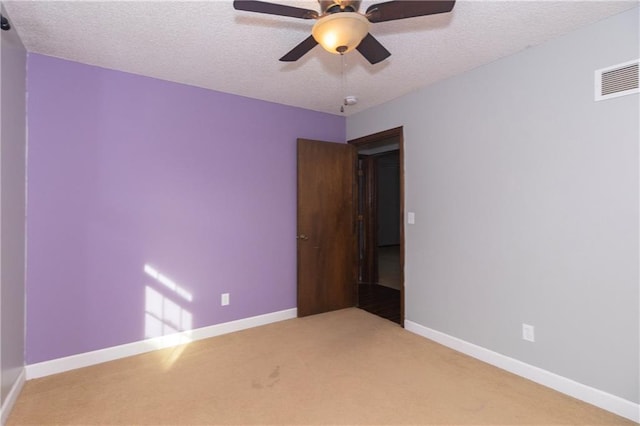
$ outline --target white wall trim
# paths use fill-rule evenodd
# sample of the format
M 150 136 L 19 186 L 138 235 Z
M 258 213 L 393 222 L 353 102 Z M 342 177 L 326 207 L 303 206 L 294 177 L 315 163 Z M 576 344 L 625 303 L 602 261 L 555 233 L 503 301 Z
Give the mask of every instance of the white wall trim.
M 11 389 L 7 395 L 0 408 L 0 425 L 4 425 L 8 419 L 10 413 L 26 381 L 26 373 L 24 367 L 14 383 Z
M 107 348 L 56 359 L 26 366 L 26 378 L 29 380 L 122 358 L 191 342 L 272 323 L 297 317 L 297 308 L 280 311 L 242 319 L 192 330 Z
M 568 395 L 608 411 L 636 422 L 640 422 L 640 405 L 619 397 L 523 362 L 446 334 L 405 319 L 404 325 L 407 330 L 477 359 Z

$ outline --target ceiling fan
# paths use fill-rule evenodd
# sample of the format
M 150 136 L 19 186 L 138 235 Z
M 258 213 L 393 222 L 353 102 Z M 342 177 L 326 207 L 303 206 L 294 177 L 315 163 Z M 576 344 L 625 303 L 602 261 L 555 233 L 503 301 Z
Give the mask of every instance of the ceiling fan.
M 369 33 L 370 23 L 375 23 L 449 12 L 454 8 L 455 0 L 425 0 L 391 1 L 370 5 L 364 14 L 357 11 L 362 0 L 318 0 L 320 7 L 320 12 L 307 9 L 255 0 L 234 0 L 233 5 L 236 10 L 261 13 L 305 19 L 313 19 L 317 20 L 312 29 L 312 34 L 282 57 L 279 61 L 290 62 L 296 61 L 318 44 L 331 53 L 343 54 L 356 49 L 373 65 L 391 56 L 390 52 Z

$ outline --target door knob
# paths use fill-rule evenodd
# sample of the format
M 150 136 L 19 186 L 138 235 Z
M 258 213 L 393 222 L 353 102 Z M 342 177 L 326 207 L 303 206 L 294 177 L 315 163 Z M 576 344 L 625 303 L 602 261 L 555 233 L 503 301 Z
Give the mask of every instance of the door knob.
M 297 236 L 297 239 L 304 240 L 305 240 L 305 241 L 309 239 L 305 234 L 299 234 L 301 235 Z

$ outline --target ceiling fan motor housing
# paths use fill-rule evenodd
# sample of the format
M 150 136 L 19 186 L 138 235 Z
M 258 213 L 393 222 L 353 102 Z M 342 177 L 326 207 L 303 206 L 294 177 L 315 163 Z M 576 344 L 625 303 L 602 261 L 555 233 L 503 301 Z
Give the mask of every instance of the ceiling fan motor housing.
M 333 13 L 337 12 L 339 10 L 344 11 L 357 12 L 359 9 L 362 0 L 318 0 L 322 14 Z M 338 5 L 338 8 L 333 8 Z

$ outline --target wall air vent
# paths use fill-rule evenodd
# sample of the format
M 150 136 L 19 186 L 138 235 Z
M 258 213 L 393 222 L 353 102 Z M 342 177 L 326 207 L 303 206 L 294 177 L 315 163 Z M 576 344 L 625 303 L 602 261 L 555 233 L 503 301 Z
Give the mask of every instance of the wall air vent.
M 622 96 L 640 92 L 639 85 L 639 67 L 640 59 L 601 69 L 595 71 L 595 100 L 598 101 Z

